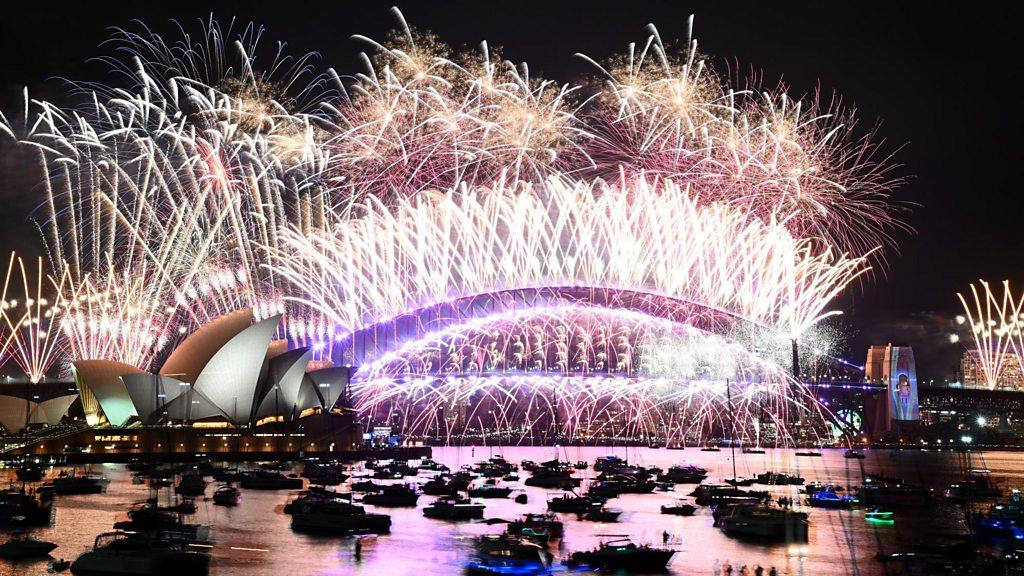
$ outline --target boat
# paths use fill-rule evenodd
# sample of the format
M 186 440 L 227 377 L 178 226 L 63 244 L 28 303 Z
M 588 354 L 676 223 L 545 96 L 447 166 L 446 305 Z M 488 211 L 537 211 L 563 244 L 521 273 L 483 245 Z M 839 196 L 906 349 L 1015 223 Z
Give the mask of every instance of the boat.
M 108 479 L 89 475 L 69 475 L 64 474 L 55 477 L 41 485 L 39 489 L 40 492 L 50 492 L 57 495 L 71 495 L 94 494 L 104 492 L 109 481 Z
M 598 457 L 593 466 L 593 470 L 598 472 L 609 471 L 616 471 L 619 469 L 628 465 L 628 463 L 623 459 L 613 455 L 608 455 L 606 456 Z
M 250 489 L 265 490 L 298 489 L 303 488 L 303 480 L 300 478 L 292 478 L 284 475 L 278 472 L 264 471 L 260 470 L 243 475 L 240 484 L 242 488 Z
M 864 510 L 864 516 L 867 521 L 878 523 L 890 523 L 894 522 L 894 513 L 891 511 L 876 507 L 872 507 Z
M 117 530 L 157 535 L 187 542 L 210 542 L 210 526 L 186 523 L 181 513 L 158 506 L 154 499 L 134 507 L 127 512 L 128 519 L 115 522 L 113 527 Z
M 16 534 L 7 541 L 0 545 L 0 558 L 12 560 L 31 558 L 36 558 L 48 556 L 50 552 L 57 548 L 57 544 L 38 540 L 29 536 Z
M 746 447 L 742 449 L 742 453 L 747 454 L 764 454 L 767 452 L 763 449 L 758 447 Z
M 574 468 L 577 470 L 584 470 L 588 469 L 589 465 L 586 461 L 578 461 L 574 464 Z
M 325 486 L 336 486 L 343 483 L 349 479 L 349 475 L 343 473 L 338 471 L 324 470 L 308 475 L 303 475 L 308 479 L 310 484 Z
M 308 479 L 311 484 L 330 485 L 334 485 L 341 484 L 349 478 L 349 475 L 344 473 L 344 469 L 341 464 L 333 463 L 323 463 L 316 461 L 309 461 L 304 464 L 303 469 L 300 475 Z
M 485 484 L 477 487 L 471 487 L 467 492 L 468 496 L 475 498 L 507 498 L 511 493 L 513 489 L 506 487 L 500 487 L 489 484 Z
M 670 482 L 678 484 L 683 483 L 688 483 L 699 484 L 705 479 L 708 473 L 706 469 L 692 465 L 674 465 L 664 472 L 658 475 L 657 480 L 663 482 Z
M 805 503 L 810 506 L 815 507 L 833 509 L 848 509 L 860 503 L 856 496 L 848 495 L 838 495 L 835 491 L 822 491 L 814 492 L 809 498 L 805 499 Z
M 543 466 L 537 468 L 532 472 L 532 476 L 526 479 L 524 483 L 528 486 L 544 488 L 570 488 L 579 486 L 582 479 L 572 477 L 570 471 L 562 468 L 552 468 Z
M 215 505 L 234 506 L 238 504 L 240 500 L 241 493 L 239 489 L 233 486 L 225 485 L 218 488 L 214 493 L 212 498 Z
M 637 466 L 626 465 L 613 470 L 603 470 L 597 477 L 598 480 L 608 480 L 614 478 L 620 479 L 626 477 L 638 480 L 646 480 L 657 477 L 665 472 L 655 467 L 645 468 Z
M 212 476 L 215 481 L 222 482 L 239 482 L 244 477 L 244 473 L 237 469 L 220 468 L 213 471 Z
M 382 534 L 390 532 L 391 520 L 390 516 L 384 514 L 366 513 L 364 507 L 337 500 L 332 501 L 312 503 L 303 506 L 292 515 L 291 527 L 296 531 L 313 533 L 346 535 L 355 534 Z
M 458 491 L 451 483 L 441 476 L 436 476 L 422 485 L 420 488 L 424 494 L 435 496 L 441 496 L 454 494 Z M 352 489 L 356 490 L 355 484 L 353 484 Z
M 443 464 L 437 462 L 431 459 L 425 459 L 420 462 L 419 469 L 423 470 L 439 472 L 449 472 L 449 467 Z
M 727 478 L 723 481 L 727 484 L 738 487 L 748 487 L 753 485 L 757 481 L 752 478 Z
M 662 514 L 684 516 L 692 516 L 698 508 L 686 500 L 680 499 L 669 505 L 662 505 L 660 508 Z
M 276 461 L 274 462 L 264 462 L 259 464 L 260 468 L 264 470 L 272 471 L 283 472 L 291 470 L 293 465 L 290 462 Z
M 811 482 L 806 485 L 803 490 L 808 495 L 821 491 L 844 492 L 845 490 L 844 486 L 827 483 L 815 482 Z
M 720 520 L 733 514 L 738 508 L 746 506 L 756 506 L 761 504 L 761 501 L 752 499 L 739 499 L 726 503 L 718 504 L 712 507 L 712 517 L 716 526 Z
M 844 452 L 844 458 L 851 459 L 863 459 L 867 457 L 862 451 L 855 449 L 849 449 Z
M 190 473 L 188 474 L 183 474 L 175 489 L 176 493 L 183 496 L 196 497 L 204 496 L 207 483 L 200 473 Z
M 495 574 L 505 575 L 510 574 L 529 576 L 550 574 L 550 565 L 551 555 L 545 548 L 534 542 L 516 537 L 507 533 L 500 535 L 481 536 L 477 542 L 476 551 L 476 558 L 466 564 L 466 574 L 484 576 Z
M 803 485 L 806 480 L 802 477 L 791 474 L 772 472 L 771 471 L 755 475 L 756 483 L 770 485 Z
M 351 483 L 350 488 L 353 492 L 374 492 L 378 491 L 384 487 L 384 485 L 375 483 L 369 480 L 364 480 L 362 481 L 358 481 Z
M 609 523 L 618 521 L 619 516 L 622 514 L 622 510 L 613 509 L 601 508 L 580 514 L 580 519 L 588 521 Z
M 931 490 L 917 485 L 909 484 L 897 479 L 885 479 L 878 477 L 868 478 L 858 492 L 858 498 L 866 505 L 921 507 L 929 505 L 932 501 L 933 494 Z
M 719 452 L 721 451 L 719 447 L 713 446 L 704 446 L 706 447 L 702 447 L 700 451 L 705 452 Z
M 581 514 L 592 511 L 599 510 L 602 506 L 602 502 L 586 496 L 580 496 L 573 494 L 566 494 L 548 500 L 547 505 L 548 510 L 555 512 L 563 512 Z
M 738 506 L 728 515 L 718 520 L 718 524 L 726 534 L 734 536 L 758 538 L 791 542 L 796 541 L 806 541 L 808 533 L 807 514 L 783 508 L 764 505 Z
M 525 514 L 522 519 L 509 523 L 506 528 L 506 533 L 524 537 L 534 540 L 546 542 L 549 540 L 561 538 L 564 533 L 564 525 L 552 514 L 547 513 L 543 514 Z
M 689 494 L 695 498 L 696 504 L 704 506 L 705 505 L 720 504 L 738 501 L 747 501 L 751 499 L 760 500 L 765 500 L 770 497 L 768 491 L 742 490 L 733 486 L 723 485 L 703 484 L 697 486 L 694 491 Z
M 41 481 L 44 475 L 44 468 L 38 464 L 27 462 L 17 467 L 15 473 L 18 480 L 24 482 L 36 482 Z
M 651 493 L 657 485 L 656 483 L 648 480 L 641 480 L 631 476 L 621 475 L 611 475 L 602 480 L 594 481 L 590 486 L 587 493 L 606 498 L 612 498 L 624 493 Z
M 602 543 L 596 550 L 572 553 L 570 557 L 570 564 L 577 566 L 583 566 L 616 570 L 628 570 L 632 572 L 652 572 L 665 570 L 675 551 L 647 546 L 638 546 L 625 536 L 618 536 L 612 540 Z
M 460 471 L 462 472 L 457 472 L 451 475 L 449 481 L 450 486 L 456 491 L 462 491 L 466 490 L 476 477 L 470 472 Z
M 391 507 L 415 506 L 419 497 L 419 495 L 414 488 L 402 485 L 390 485 L 381 487 L 379 491 L 367 494 L 363 497 L 362 502 L 376 506 Z
M 0 491 L 0 526 L 40 526 L 49 525 L 53 518 L 53 500 L 47 497 L 46 493 L 39 495 L 15 489 Z
M 457 496 L 444 496 L 439 498 L 423 509 L 423 516 L 434 519 L 457 520 L 482 519 L 484 512 L 484 505 L 474 502 L 470 499 Z
M 800 450 L 795 452 L 795 456 L 804 457 L 822 457 L 822 452 L 811 449 L 807 450 Z
M 952 502 L 965 502 L 980 499 L 993 499 L 1002 496 L 1003 491 L 992 483 L 990 470 L 985 469 L 972 469 L 966 475 L 962 482 L 951 484 L 945 491 L 945 498 Z
M 487 478 L 498 478 L 512 473 L 518 471 L 518 466 L 507 461 L 500 456 L 495 456 L 479 464 L 474 471 Z
M 186 543 L 160 537 L 122 532 L 118 531 L 101 534 L 95 538 L 93 549 L 80 555 L 70 566 L 72 574 L 94 576 L 197 576 L 209 574 L 210 555 L 189 550 Z
M 310 487 L 310 489 L 300 493 L 298 497 L 285 504 L 283 511 L 286 514 L 294 514 L 302 510 L 306 507 L 334 501 L 344 501 L 348 503 L 352 503 L 352 493 L 341 493 L 322 488 L 314 487 Z

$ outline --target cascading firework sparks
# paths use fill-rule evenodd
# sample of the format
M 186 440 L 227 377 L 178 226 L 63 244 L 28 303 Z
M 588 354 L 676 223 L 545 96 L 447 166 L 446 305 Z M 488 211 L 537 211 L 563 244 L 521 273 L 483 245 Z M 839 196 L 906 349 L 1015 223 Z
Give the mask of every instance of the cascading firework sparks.
M 343 208 L 328 231 L 306 235 L 290 230 L 282 231 L 273 271 L 293 284 L 300 295 L 288 297 L 329 317 L 334 324 L 351 331 L 439 301 L 503 290 L 544 286 L 607 287 L 651 292 L 719 310 L 774 328 L 794 338 L 830 313 L 823 310 L 838 292 L 867 269 L 863 259 L 834 254 L 830 247 L 792 237 L 782 224 L 751 219 L 749 214 L 722 206 L 703 207 L 672 181 L 656 187 L 641 181 L 631 185 L 569 184 L 553 179 L 534 187 L 452 191 L 446 194 L 422 194 L 389 210 L 373 198 Z
M 1015 361 L 1009 357 L 1013 356 L 1024 371 L 1024 294 L 1015 295 L 1008 281 L 1001 282 L 1002 290 L 994 289 L 986 280 L 970 286 L 971 292 L 967 297 L 962 293 L 957 294 L 965 312 L 975 347 L 978 366 L 989 389 L 995 389 L 1007 362 Z
M 726 366 L 764 365 L 771 369 L 734 369 L 738 398 L 763 399 L 757 418 L 739 403 L 744 421 L 774 421 L 781 436 L 793 407 L 817 405 L 774 361 L 756 355 L 757 343 L 729 331 L 752 325 L 760 342 L 788 342 L 810 334 L 845 287 L 869 270 L 902 225 L 888 191 L 898 182 L 870 136 L 856 137 L 851 114 L 815 98 L 793 99 L 781 88 L 734 87 L 714 72 L 689 35 L 682 54 L 670 53 L 653 27 L 645 42 L 604 63 L 588 58 L 601 78 L 582 85 L 540 79 L 484 43 L 474 52 L 458 53 L 433 36 L 411 30 L 396 9 L 400 29 L 380 42 L 357 36 L 368 47 L 364 71 L 350 76 L 316 68 L 315 54 L 289 58 L 282 46 L 260 59 L 263 28 L 250 25 L 235 33 L 211 20 L 203 24 L 201 38 L 170 42 L 146 28 L 114 32 L 115 55 L 102 58 L 121 81 L 117 86 L 73 81 L 81 105 L 69 108 L 27 98 L 19 123 L 0 115 L 0 130 L 38 151 L 47 194 L 38 218 L 51 264 L 63 336 L 73 357 L 109 358 L 148 369 L 179 336 L 232 309 L 251 306 L 259 318 L 285 312 L 279 336 L 313 349 L 319 366 L 348 355 L 359 362 L 359 404 L 373 414 L 386 398 L 415 394 L 376 367 L 434 331 L 428 322 L 399 335 L 400 320 L 424 309 L 479 299 L 492 314 L 509 301 L 524 317 L 490 329 L 490 343 L 507 342 L 515 327 L 545 325 L 559 334 L 587 334 L 598 326 L 573 314 L 553 320 L 513 292 L 586 290 L 640 294 L 671 316 L 618 314 L 618 328 L 672 322 L 673 334 L 632 342 L 638 364 L 593 354 L 541 360 L 544 375 L 554 365 L 559 380 L 529 381 L 543 375 L 488 375 L 482 366 L 443 376 L 453 383 L 476 377 L 473 385 L 431 389 L 432 401 L 452 403 L 469 389 L 506 399 L 516 395 L 507 386 L 539 401 L 545 387 L 564 391 L 565 433 L 583 431 L 586 417 L 606 418 L 612 405 L 629 404 L 636 431 L 664 425 L 668 406 L 685 397 L 686 410 L 671 415 L 673 435 L 714 433 L 722 380 L 695 378 L 668 360 L 721 344 Z M 368 348 L 362 340 L 380 324 L 394 327 L 394 337 Z M 453 437 L 428 411 L 406 418 Z M 503 406 L 502 426 L 520 426 L 516 410 Z M 631 298 L 619 295 L 601 301 L 609 311 Z M 578 375 L 608 371 L 608 383 Z M 640 383 L 611 390 L 624 377 Z
M 8 334 L 3 347 L 32 384 L 42 381 L 52 366 L 61 359 L 63 342 L 56 333 L 59 327 L 59 306 L 50 300 L 52 292 L 60 293 L 61 285 L 44 275 L 42 259 L 38 261 L 34 277 L 21 258 L 12 253 L 9 260 L 0 300 L 0 316 Z
M 458 442 L 486 440 L 489 428 L 494 442 L 536 442 L 540 434 L 557 425 L 555 436 L 585 440 L 642 437 L 657 431 L 672 443 L 723 434 L 732 418 L 742 425 L 737 431 L 748 442 L 774 442 L 788 435 L 789 415 L 804 406 L 816 407 L 801 389 L 794 395 L 787 372 L 732 340 L 657 316 L 638 312 L 589 306 L 563 305 L 500 313 L 481 317 L 424 336 L 360 368 L 352 378 L 361 411 L 408 431 Z

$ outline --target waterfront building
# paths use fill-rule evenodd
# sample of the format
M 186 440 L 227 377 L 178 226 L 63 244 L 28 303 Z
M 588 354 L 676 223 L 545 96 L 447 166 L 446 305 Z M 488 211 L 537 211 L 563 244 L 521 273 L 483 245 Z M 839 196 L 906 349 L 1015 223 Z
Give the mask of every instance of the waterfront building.
M 1002 358 L 997 362 L 1002 367 L 996 379 L 995 389 L 1011 391 L 1024 391 L 1024 372 L 1021 367 L 1021 358 L 1019 354 L 1009 350 L 1002 353 Z M 973 388 L 989 388 L 979 360 L 979 353 L 977 349 L 972 349 L 964 352 L 960 365 L 962 376 L 962 383 L 964 387 Z

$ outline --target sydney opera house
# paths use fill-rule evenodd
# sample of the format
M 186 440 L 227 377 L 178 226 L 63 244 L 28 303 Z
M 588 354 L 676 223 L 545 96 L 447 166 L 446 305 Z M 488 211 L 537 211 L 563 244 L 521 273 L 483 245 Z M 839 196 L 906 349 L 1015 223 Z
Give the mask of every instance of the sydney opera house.
M 273 340 L 282 317 L 278 315 L 255 321 L 252 309 L 241 309 L 219 317 L 193 332 L 169 353 L 158 371 L 152 373 L 124 363 L 102 359 L 79 359 L 70 361 L 75 386 L 44 400 L 0 395 L 0 422 L 9 432 L 37 429 L 37 435 L 9 448 L 24 454 L 92 453 L 107 458 L 118 455 L 173 453 L 266 453 L 337 452 L 355 449 L 362 436 L 346 400 L 347 367 L 315 368 L 309 348 L 288 349 L 287 340 Z M 72 409 L 77 417 L 65 418 Z

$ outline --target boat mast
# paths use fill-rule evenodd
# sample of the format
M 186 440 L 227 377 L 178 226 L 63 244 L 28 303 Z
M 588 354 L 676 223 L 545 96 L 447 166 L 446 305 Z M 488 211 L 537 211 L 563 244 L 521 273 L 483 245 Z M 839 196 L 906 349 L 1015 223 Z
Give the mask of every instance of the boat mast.
M 726 378 L 726 386 L 728 410 L 730 425 L 730 444 L 733 473 L 733 481 L 737 478 L 736 472 L 735 449 L 735 420 L 732 407 L 730 382 L 728 378 Z

